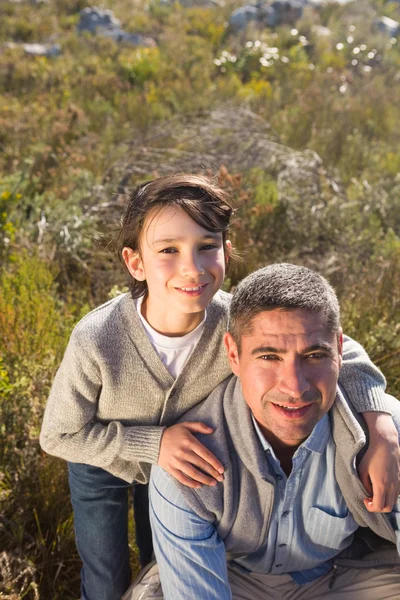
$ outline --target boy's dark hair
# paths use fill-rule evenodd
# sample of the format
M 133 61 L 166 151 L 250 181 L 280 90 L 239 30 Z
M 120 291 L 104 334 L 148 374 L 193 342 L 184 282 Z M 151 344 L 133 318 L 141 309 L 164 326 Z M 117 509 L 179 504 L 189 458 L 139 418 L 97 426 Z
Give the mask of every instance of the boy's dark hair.
M 288 311 L 302 309 L 320 314 L 324 317 L 328 332 L 338 332 L 340 325 L 340 310 L 338 301 L 335 291 L 326 279 L 318 273 L 307 268 L 287 263 L 279 263 L 262 268 L 244 278 L 234 291 L 230 307 L 229 324 L 228 328 L 235 341 L 240 353 L 241 339 L 243 335 L 252 331 L 253 320 L 260 312 L 276 310 Z
M 205 176 L 182 174 L 176 174 L 145 182 L 136 187 L 128 198 L 128 203 L 122 218 L 121 225 L 116 241 L 116 250 L 122 263 L 122 248 L 127 247 L 136 252 L 140 252 L 140 242 L 146 219 L 153 209 L 161 209 L 166 206 L 175 206 L 185 211 L 189 217 L 202 227 L 209 231 L 222 233 L 225 254 L 230 258 L 234 258 L 234 254 L 226 245 L 227 233 L 233 209 L 229 202 L 227 193 Z M 133 298 L 138 298 L 147 292 L 147 281 L 138 281 L 131 277 L 129 287 Z

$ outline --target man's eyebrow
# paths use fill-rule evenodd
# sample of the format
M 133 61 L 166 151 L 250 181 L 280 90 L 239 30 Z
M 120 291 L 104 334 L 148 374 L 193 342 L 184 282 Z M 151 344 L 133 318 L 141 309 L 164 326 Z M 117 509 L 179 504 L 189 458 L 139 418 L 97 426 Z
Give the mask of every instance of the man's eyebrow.
M 255 348 L 251 351 L 251 355 L 261 354 L 262 353 L 271 353 L 282 354 L 287 353 L 287 349 L 280 349 L 270 346 L 260 346 L 256 348 Z
M 328 353 L 333 354 L 332 346 L 328 343 L 322 342 L 317 343 L 302 350 L 301 354 L 307 354 L 318 351 L 323 351 Z M 269 346 L 260 346 L 255 348 L 251 351 L 251 355 L 264 354 L 270 353 L 281 354 L 285 354 L 288 352 L 287 349 L 280 349 L 275 347 Z
M 185 240 L 185 237 L 175 237 L 167 238 L 169 237 L 165 238 L 161 238 L 153 240 L 153 245 L 157 244 L 172 243 L 180 242 Z M 205 241 L 206 240 L 220 241 L 222 236 L 218 233 L 207 233 L 201 236 L 201 240 Z
M 302 354 L 313 353 L 311 352 L 322 351 L 320 350 L 330 353 L 328 354 L 333 354 L 333 349 L 331 345 L 327 342 L 319 342 L 303 350 Z

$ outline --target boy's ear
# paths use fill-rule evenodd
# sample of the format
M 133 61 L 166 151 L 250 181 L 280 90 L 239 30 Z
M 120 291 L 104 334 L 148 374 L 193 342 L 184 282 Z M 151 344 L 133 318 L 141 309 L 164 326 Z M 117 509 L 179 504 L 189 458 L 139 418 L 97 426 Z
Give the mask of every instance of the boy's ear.
M 227 252 L 228 249 L 229 251 L 232 249 L 232 245 L 231 241 L 227 239 L 225 242 L 225 247 L 224 251 L 226 264 L 228 264 L 229 260 L 229 256 Z
M 134 251 L 130 248 L 124 247 L 122 251 L 122 256 L 125 263 L 132 277 L 138 281 L 145 281 L 146 278 L 143 263 L 141 259 L 138 251 Z
M 235 375 L 239 376 L 239 354 L 236 342 L 232 336 L 228 331 L 224 336 L 224 343 L 227 353 L 228 360 L 230 364 L 232 370 Z

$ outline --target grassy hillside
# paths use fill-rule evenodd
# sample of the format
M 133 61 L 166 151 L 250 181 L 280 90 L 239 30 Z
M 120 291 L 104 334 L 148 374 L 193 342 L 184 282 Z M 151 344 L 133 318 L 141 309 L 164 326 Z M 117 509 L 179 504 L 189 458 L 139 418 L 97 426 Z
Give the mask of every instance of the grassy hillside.
M 96 3 L 79 0 L 50 0 L 46 3 L 0 1 L 0 311 L 0 553 L 0 599 L 69 600 L 79 597 L 79 562 L 75 549 L 64 463 L 42 455 L 38 445 L 38 433 L 49 387 L 74 323 L 92 307 L 110 297 L 125 284 L 125 276 L 104 241 L 120 216 L 128 189 L 142 179 L 179 170 L 211 173 L 231 193 L 237 209 L 233 239 L 246 260 L 226 282 L 227 290 L 249 271 L 270 261 L 287 260 L 318 268 L 333 282 L 341 298 L 345 331 L 361 342 L 386 375 L 390 392 L 400 397 L 399 355 L 400 347 L 400 40 L 376 31 L 372 25 L 380 15 L 400 20 L 399 2 L 360 0 L 343 6 L 328 4 L 318 11 L 307 9 L 296 25 L 261 30 L 252 25 L 236 35 L 228 27 L 229 16 L 238 3 L 212 8 L 187 8 L 154 0 L 148 4 L 115 0 L 110 5 L 125 31 L 152 37 L 156 42 L 150 47 L 136 47 L 76 31 L 80 10 Z M 52 58 L 27 55 L 25 43 L 60 44 L 61 54 Z M 132 542 L 132 565 L 138 565 Z

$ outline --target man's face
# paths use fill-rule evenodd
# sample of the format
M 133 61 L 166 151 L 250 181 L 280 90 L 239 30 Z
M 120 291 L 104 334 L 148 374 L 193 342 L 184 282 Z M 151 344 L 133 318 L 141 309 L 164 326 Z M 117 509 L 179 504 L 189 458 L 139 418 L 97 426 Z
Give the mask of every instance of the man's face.
M 226 333 L 225 342 L 232 370 L 240 379 L 245 399 L 268 441 L 273 444 L 277 440 L 288 446 L 298 446 L 308 437 L 316 424 L 331 407 L 335 399 L 338 376 L 341 363 L 342 339 L 341 331 L 333 333 L 328 331 L 323 316 L 319 313 L 298 309 L 291 311 L 272 310 L 260 313 L 253 319 L 251 331 L 242 335 L 240 355 L 231 334 Z

